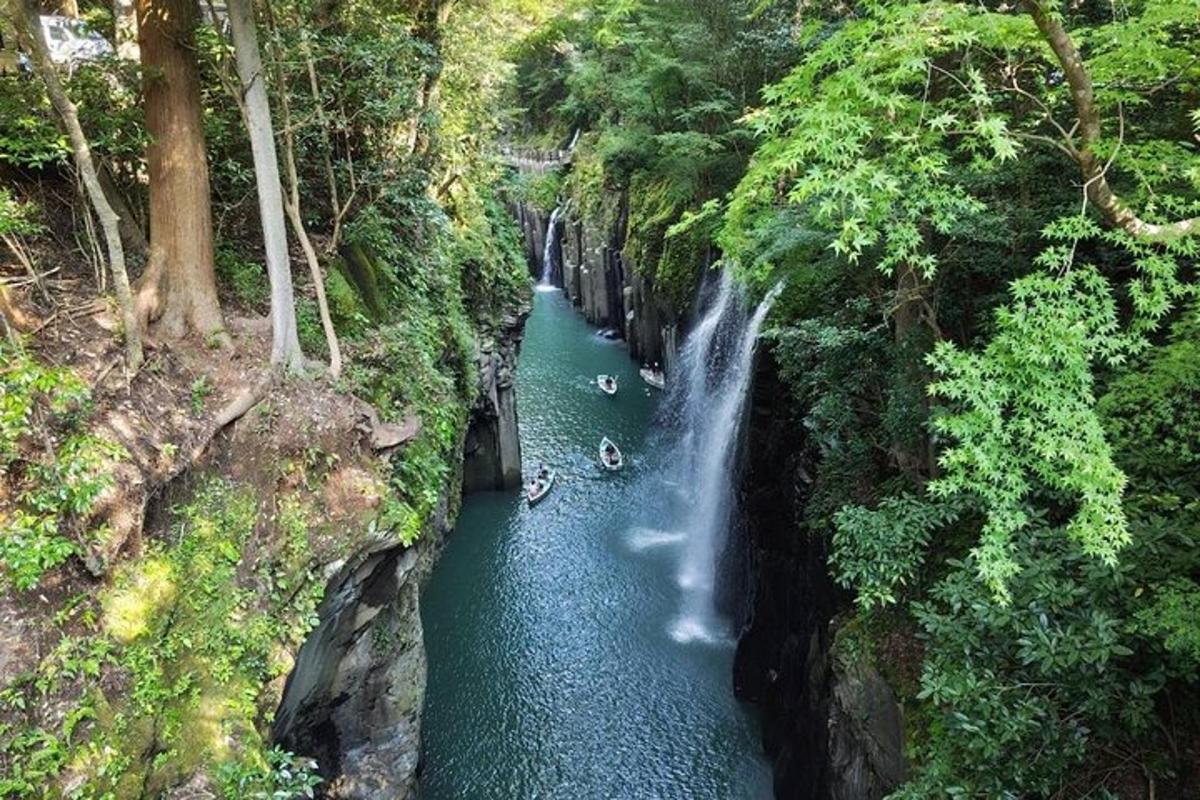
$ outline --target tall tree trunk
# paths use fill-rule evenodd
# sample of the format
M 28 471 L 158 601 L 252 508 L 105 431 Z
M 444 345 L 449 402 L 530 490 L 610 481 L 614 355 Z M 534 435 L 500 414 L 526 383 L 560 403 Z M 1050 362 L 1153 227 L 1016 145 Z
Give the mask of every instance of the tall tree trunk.
M 237 69 L 242 88 L 246 124 L 251 142 L 268 272 L 271 290 L 271 316 L 273 337 L 271 363 L 289 369 L 300 369 L 303 359 L 297 335 L 294 295 L 288 253 L 281 184 L 270 109 L 251 0 L 228 0 L 229 19 L 235 47 Z
M 911 438 L 893 442 L 893 453 L 899 470 L 917 485 L 923 486 L 928 479 L 937 476 L 938 469 L 936 449 L 927 427 L 930 410 L 929 398 L 926 389 L 930 380 L 926 358 L 941 335 L 933 310 L 928 301 L 929 284 L 909 263 L 896 267 L 896 304 L 892 313 L 897 373 L 894 384 L 899 393 L 898 402 L 909 407 L 920 418 Z
M 78 118 L 76 108 L 67 95 L 50 56 L 34 11 L 26 4 L 27 0 L 8 0 L 12 22 L 30 55 L 33 66 L 46 85 L 47 92 L 71 142 L 74 158 L 88 197 L 101 223 L 106 243 L 113 280 L 122 318 L 128 366 L 131 370 L 137 369 L 143 361 L 141 330 L 135 310 L 125 264 L 124 251 L 119 230 L 119 218 L 102 189 L 96 166 Z
M 303 222 L 301 210 L 298 173 L 296 168 L 294 138 L 289 100 L 277 50 L 272 50 L 271 55 L 283 119 L 284 160 L 287 178 L 287 191 L 284 202 L 289 221 L 306 257 L 317 298 L 318 309 L 330 356 L 329 373 L 335 380 L 340 377 L 342 366 L 340 344 L 332 322 L 325 291 L 323 275 L 318 256 Z M 305 42 L 303 48 L 311 91 L 318 110 L 318 121 L 328 147 L 329 142 L 313 60 Z M 325 165 L 336 223 L 339 211 L 336 179 L 330 161 L 326 153 Z M 274 21 L 267 3 L 267 18 L 273 32 Z
M 155 320 L 165 336 L 181 337 L 191 332 L 228 344 L 216 290 L 209 176 L 201 111 L 200 80 L 193 54 L 193 34 L 199 12 L 194 0 L 137 0 L 139 45 L 144 74 L 146 124 L 151 141 L 147 149 L 149 181 L 150 259 L 138 286 L 138 314 L 145 321 Z
M 134 0 L 113 0 L 113 10 L 115 25 L 116 53 L 121 60 L 135 61 L 139 60 L 137 14 Z

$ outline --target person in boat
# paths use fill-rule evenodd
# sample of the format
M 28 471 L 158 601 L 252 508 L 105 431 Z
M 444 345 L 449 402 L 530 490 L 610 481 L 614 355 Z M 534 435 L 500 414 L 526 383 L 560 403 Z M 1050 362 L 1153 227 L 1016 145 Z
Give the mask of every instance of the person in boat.
M 605 446 L 604 456 L 606 461 L 610 463 L 615 463 L 617 451 L 615 446 L 612 442 L 608 442 Z
M 535 481 L 536 482 L 543 482 L 548 480 L 550 473 L 548 468 L 544 464 L 540 464 Z
M 604 383 L 605 384 L 605 388 L 611 390 L 615 388 L 615 379 L 611 376 L 606 376 Z

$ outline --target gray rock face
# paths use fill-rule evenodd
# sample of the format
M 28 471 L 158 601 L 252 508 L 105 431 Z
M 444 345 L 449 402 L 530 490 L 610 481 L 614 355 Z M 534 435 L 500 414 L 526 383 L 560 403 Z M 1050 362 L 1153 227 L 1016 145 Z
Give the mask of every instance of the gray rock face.
M 658 300 L 651 279 L 639 271 L 613 243 L 623 241 L 622 224 L 618 221 L 615 231 L 604 231 L 595 221 L 569 218 L 565 223 L 562 245 L 562 273 L 564 293 L 591 324 L 612 330 L 629 344 L 630 356 L 641 363 L 659 363 L 670 373 L 677 353 L 677 319 Z
M 828 720 L 830 773 L 829 795 L 833 800 L 878 800 L 905 780 L 904 726 L 900 707 L 891 688 L 872 666 L 857 663 L 843 664 L 838 658 L 832 674 Z
M 517 361 L 525 322 L 530 309 L 526 306 L 504 320 L 498 332 L 483 343 L 478 354 L 479 388 L 476 402 L 471 412 L 464 450 L 463 493 L 516 488 L 522 484 L 521 457 L 515 387 Z
M 549 221 L 547 216 L 534 206 L 524 203 L 510 204 L 510 211 L 522 232 L 522 240 L 525 247 L 524 251 L 531 277 L 536 278 L 540 277 L 545 245 L 545 238 Z
M 828 543 L 804 526 L 804 506 L 811 494 L 818 452 L 779 402 L 790 395 L 781 384 L 769 347 L 761 352 L 750 406 L 746 448 L 754 456 L 746 461 L 742 489 L 747 519 L 744 543 L 751 602 L 746 611 L 735 659 L 734 682 L 736 695 L 761 707 L 764 747 L 773 762 L 775 797 L 800 800 L 879 800 L 903 782 L 906 772 L 902 712 L 891 689 L 872 666 L 835 652 L 833 620 L 851 599 L 831 580 L 828 569 Z
M 328 780 L 327 796 L 352 800 L 413 797 L 420 749 L 420 721 L 425 685 L 425 658 L 418 606 L 419 583 L 425 559 L 420 552 L 433 546 L 433 534 L 411 549 L 385 539 L 347 564 L 333 577 L 318 612 L 321 622 L 301 648 L 273 725 L 273 737 L 294 751 L 315 757 Z M 445 513 L 438 524 L 445 526 Z

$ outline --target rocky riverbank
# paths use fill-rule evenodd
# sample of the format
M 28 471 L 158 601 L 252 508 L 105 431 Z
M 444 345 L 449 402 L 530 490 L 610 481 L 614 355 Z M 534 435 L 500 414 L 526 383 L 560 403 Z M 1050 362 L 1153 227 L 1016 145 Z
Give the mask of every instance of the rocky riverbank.
M 511 202 L 510 209 L 524 235 L 525 251 L 531 275 L 538 280 L 544 273 L 547 254 L 551 258 L 550 279 L 590 323 L 627 343 L 631 358 L 645 364 L 659 363 L 669 372 L 677 360 L 681 319 L 657 295 L 652 279 L 641 272 L 627 256 L 624 247 L 627 231 L 627 201 L 624 195 L 613 197 L 611 203 L 619 212 L 611 219 L 597 219 L 580 214 L 569 201 L 551 231 L 552 215 L 528 202 Z

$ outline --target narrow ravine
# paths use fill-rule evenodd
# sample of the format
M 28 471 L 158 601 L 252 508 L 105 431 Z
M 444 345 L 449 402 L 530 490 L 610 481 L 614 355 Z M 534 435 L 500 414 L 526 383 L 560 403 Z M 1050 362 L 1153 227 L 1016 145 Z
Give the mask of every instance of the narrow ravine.
M 422 784 L 425 798 L 558 797 L 585 798 L 758 798 L 769 796 L 770 774 L 760 752 L 758 727 L 748 708 L 734 701 L 731 688 L 732 641 L 673 636 L 685 597 L 679 580 L 691 504 L 683 487 L 663 470 L 672 455 L 664 449 L 674 430 L 651 426 L 663 397 L 642 384 L 624 346 L 590 329 L 557 291 L 538 291 L 527 329 L 517 381 L 525 471 L 544 461 L 559 471 L 559 482 L 548 499 L 531 510 L 517 492 L 470 496 L 421 600 L 429 669 Z M 626 453 L 627 468 L 617 475 L 600 471 L 596 447 L 603 435 L 611 436 Z M 618 396 L 605 397 L 593 383 L 598 372 L 619 376 Z

